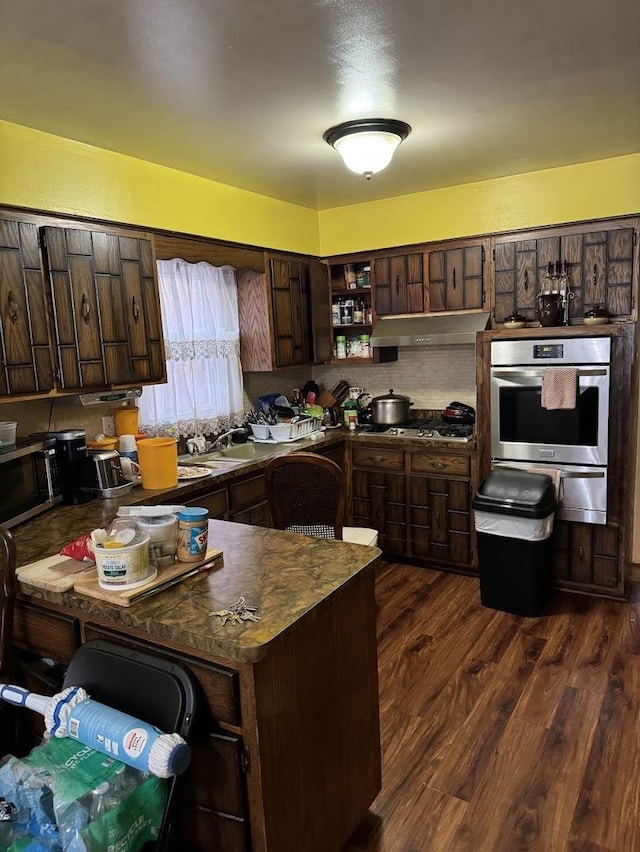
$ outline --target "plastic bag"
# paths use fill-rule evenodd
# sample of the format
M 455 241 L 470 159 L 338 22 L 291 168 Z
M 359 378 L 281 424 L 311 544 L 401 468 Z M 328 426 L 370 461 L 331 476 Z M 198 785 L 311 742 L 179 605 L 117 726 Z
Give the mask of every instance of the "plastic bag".
M 77 560 L 88 560 L 94 563 L 95 559 L 91 537 L 91 532 L 79 537 L 73 541 L 63 546 L 59 555 L 70 557 Z
M 3 830 L 0 834 L 0 849 L 23 850 L 68 850 L 72 852 L 96 852 L 116 847 L 119 852 L 137 852 L 146 842 L 157 840 L 166 803 L 168 787 L 165 781 L 125 765 L 69 738 L 50 738 L 24 758 L 9 757 L 0 768 L 0 796 L 16 806 L 11 822 L 3 824 Z

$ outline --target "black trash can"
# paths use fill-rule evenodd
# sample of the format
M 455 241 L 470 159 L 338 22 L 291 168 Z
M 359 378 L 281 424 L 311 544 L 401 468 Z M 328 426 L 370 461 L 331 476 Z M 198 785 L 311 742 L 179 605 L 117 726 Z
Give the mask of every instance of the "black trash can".
M 473 500 L 478 549 L 481 601 L 484 606 L 523 616 L 539 616 L 549 601 L 552 583 L 553 540 L 552 536 L 556 497 L 554 484 L 551 476 L 510 469 L 496 469 L 489 474 L 479 487 Z

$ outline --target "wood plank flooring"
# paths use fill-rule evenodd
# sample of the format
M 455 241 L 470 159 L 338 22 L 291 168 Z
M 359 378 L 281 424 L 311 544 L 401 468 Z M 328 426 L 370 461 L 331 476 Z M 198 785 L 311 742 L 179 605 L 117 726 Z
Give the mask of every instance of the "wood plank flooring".
M 640 847 L 640 602 L 627 604 L 557 592 L 545 617 L 524 618 L 482 607 L 477 579 L 387 562 L 378 573 L 377 584 L 383 787 L 366 818 L 343 852 L 515 852 L 522 850 L 559 852 L 636 852 Z

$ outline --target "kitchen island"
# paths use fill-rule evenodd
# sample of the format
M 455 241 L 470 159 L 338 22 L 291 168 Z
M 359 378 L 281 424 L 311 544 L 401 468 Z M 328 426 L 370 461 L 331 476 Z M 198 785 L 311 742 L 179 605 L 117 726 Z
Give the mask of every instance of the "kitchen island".
M 210 546 L 223 550 L 223 565 L 206 575 L 194 577 L 128 608 L 70 593 L 58 594 L 21 585 L 16 616 L 16 645 L 66 664 L 79 644 L 96 637 L 155 651 L 178 660 L 190 668 L 202 687 L 203 711 L 194 744 L 194 759 L 178 790 L 172 834 L 175 848 L 263 852 L 337 852 L 365 816 L 381 785 L 374 582 L 374 568 L 380 552 L 374 548 L 219 521 L 210 521 Z M 242 595 L 259 610 L 260 622 L 226 623 L 211 613 L 232 604 Z M 29 528 L 30 559 L 33 555 L 34 522 L 14 530 L 19 550 Z M 59 517 L 71 518 L 71 507 Z

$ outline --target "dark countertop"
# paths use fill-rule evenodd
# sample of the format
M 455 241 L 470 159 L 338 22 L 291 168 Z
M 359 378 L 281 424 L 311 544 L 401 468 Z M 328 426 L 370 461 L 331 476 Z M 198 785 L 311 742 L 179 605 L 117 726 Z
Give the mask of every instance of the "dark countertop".
M 296 622 L 361 572 L 374 564 L 380 555 L 380 549 L 338 541 L 312 538 L 292 533 L 215 520 L 210 522 L 209 546 L 223 550 L 223 565 L 205 575 L 190 578 L 175 586 L 128 607 L 121 607 L 93 598 L 87 598 L 71 593 L 58 594 L 20 585 L 20 598 L 36 602 L 48 602 L 85 620 L 93 620 L 125 633 L 131 630 L 140 631 L 148 637 L 218 658 L 239 663 L 252 663 L 262 658 L 273 640 L 282 633 L 295 627 Z M 261 621 L 223 624 L 222 619 L 211 614 L 234 603 L 242 595 L 248 604 L 257 606 Z

